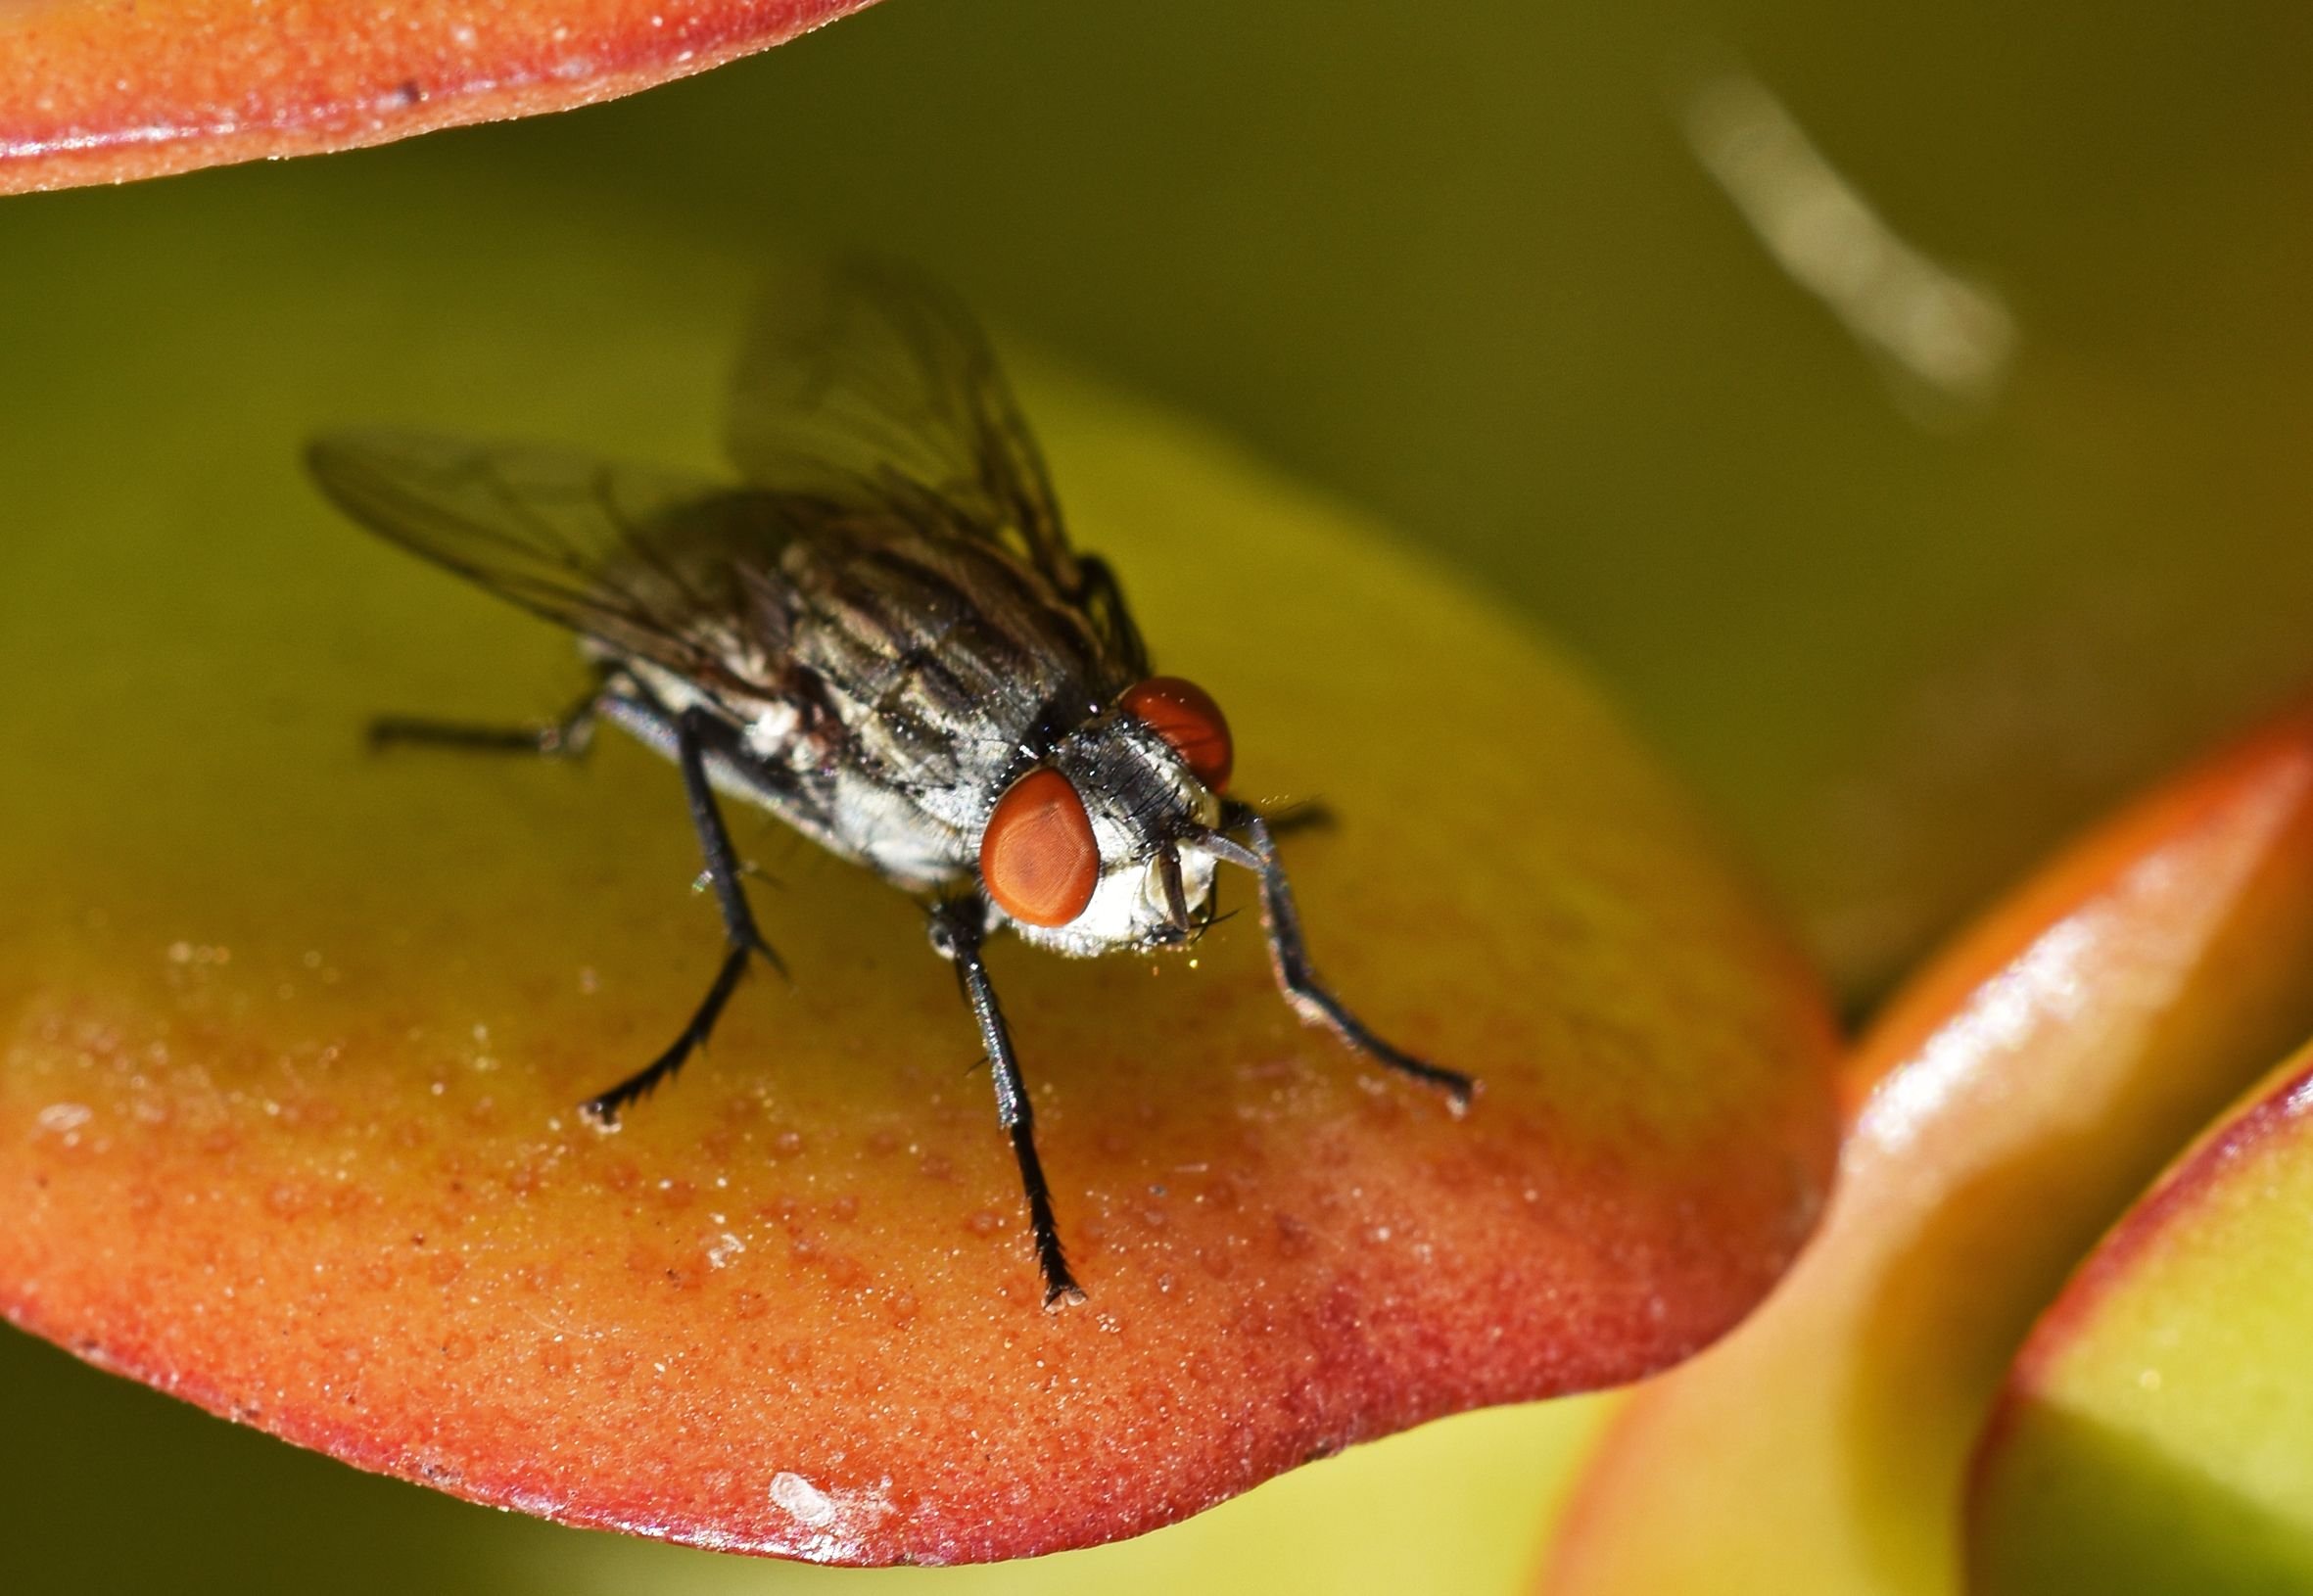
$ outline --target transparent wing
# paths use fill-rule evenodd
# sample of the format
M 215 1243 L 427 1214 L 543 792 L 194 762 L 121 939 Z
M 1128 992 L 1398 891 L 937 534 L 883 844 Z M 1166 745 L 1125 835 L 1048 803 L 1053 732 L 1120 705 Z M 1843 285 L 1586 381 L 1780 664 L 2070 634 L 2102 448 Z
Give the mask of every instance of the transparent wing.
M 1062 595 L 1075 599 L 1082 586 L 1042 460 L 984 334 L 953 295 L 903 268 L 880 262 L 853 261 L 813 271 L 783 274 L 767 293 L 738 363 L 727 435 L 729 455 L 752 484 L 764 488 L 920 515 L 927 501 L 938 504 L 959 533 L 1005 546 L 1043 573 Z
M 736 495 L 692 478 L 611 463 L 567 451 L 522 446 L 496 446 L 419 432 L 366 431 L 326 435 L 307 446 L 307 462 L 321 490 L 339 508 L 377 534 L 519 606 L 610 647 L 705 681 L 754 681 L 731 644 L 743 611 L 777 612 L 761 587 L 775 582 L 781 532 L 762 517 L 741 525 Z

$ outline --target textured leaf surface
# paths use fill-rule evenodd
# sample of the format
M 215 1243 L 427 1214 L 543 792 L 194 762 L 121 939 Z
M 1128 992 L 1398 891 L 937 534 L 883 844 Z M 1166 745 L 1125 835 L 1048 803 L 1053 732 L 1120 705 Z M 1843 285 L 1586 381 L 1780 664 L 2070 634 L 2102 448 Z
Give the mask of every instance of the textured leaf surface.
M 351 0 L 275 4 L 260 0 L 0 0 L 0 193 L 136 179 L 224 163 L 372 145 L 448 126 L 540 114 L 628 94 L 775 45 L 856 9 L 868 0 L 520 0 L 481 8 L 448 0 Z
M 1180 425 L 1065 381 L 1026 385 L 1080 540 L 1114 556 L 1159 657 L 1219 694 L 1239 731 L 1239 790 L 1258 799 L 1323 795 L 1343 823 L 1288 843 L 1316 957 L 1377 1027 L 1486 1081 L 1466 1120 L 1295 1023 L 1273 992 L 1253 915 L 1230 920 L 1189 961 L 1062 962 L 1006 944 L 993 961 L 1037 1096 L 1047 1164 L 1091 1302 L 1046 1315 L 970 1029 L 913 904 L 761 822 L 739 826 L 760 916 L 795 975 L 743 986 L 710 1055 L 605 1139 L 571 1106 L 660 1046 L 711 974 L 718 938 L 671 767 L 613 738 L 582 769 L 362 753 L 358 728 L 377 709 L 517 718 L 552 710 L 578 681 L 567 641 L 339 525 L 295 476 L 296 442 L 314 426 L 378 417 L 571 440 L 698 466 L 743 296 L 737 274 L 695 259 L 580 252 L 497 223 L 480 195 L 455 263 L 413 253 L 382 210 L 334 216 L 353 278 L 329 296 L 273 295 L 257 216 L 249 258 L 172 283 L 206 313 L 156 320 L 150 341 L 91 352 L 58 329 L 149 287 L 143 257 L 90 226 L 50 245 L 4 333 L 54 398 L 27 417 L 7 564 L 0 659 L 18 685 L 0 814 L 0 1299 L 13 1319 L 99 1362 L 351 1461 L 535 1512 L 713 1544 L 848 1562 L 989 1558 L 1113 1538 L 1190 1513 L 1308 1457 L 1451 1410 L 1629 1380 L 1702 1345 L 1757 1300 L 1813 1224 L 1831 1155 L 1826 1034 L 1813 988 L 1645 760 L 1533 641 L 1342 512 Z M 83 418 L 101 412 L 139 469 L 109 473 Z
M 1970 1589 L 1981 1592 L 2264 1592 L 2313 1587 L 2313 1371 L 2304 1354 L 2305 1326 L 2313 1320 L 2313 1253 L 2306 1245 L 2306 1215 L 2313 1210 L 2313 1059 L 2300 1053 L 2272 1075 L 2126 1215 L 2042 1318 L 2012 1370 L 1978 1462 L 1969 1525 Z
M 1966 1457 L 2014 1346 L 2073 1263 L 2181 1141 L 2313 1022 L 2313 720 L 2297 716 L 2194 772 L 2091 835 L 1932 965 L 1861 1049 L 1848 1083 L 1860 1102 L 1825 1228 L 1771 1302 L 1721 1347 L 1634 1397 L 1594 1463 L 1556 1552 L 1548 1585 L 1554 1592 L 1947 1591 L 1957 1587 L 1959 1499 Z

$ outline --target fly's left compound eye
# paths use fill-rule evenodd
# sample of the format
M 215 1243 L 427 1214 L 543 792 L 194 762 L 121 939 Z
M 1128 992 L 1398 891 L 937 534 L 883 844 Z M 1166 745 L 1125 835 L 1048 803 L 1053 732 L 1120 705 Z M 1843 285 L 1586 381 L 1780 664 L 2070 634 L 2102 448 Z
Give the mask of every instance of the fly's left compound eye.
M 1093 897 L 1101 869 L 1098 847 L 1084 804 L 1068 777 L 1048 767 L 1039 767 L 1019 778 L 1000 798 L 990 818 L 980 846 L 980 872 L 988 893 L 1007 915 L 1026 924 L 1048 928 L 1065 925 L 1080 915 Z
M 1233 768 L 1233 744 L 1227 721 L 1214 699 L 1202 688 L 1184 679 L 1155 676 L 1133 686 L 1123 696 L 1121 705 L 1177 752 L 1202 783 L 1215 793 L 1224 790 Z

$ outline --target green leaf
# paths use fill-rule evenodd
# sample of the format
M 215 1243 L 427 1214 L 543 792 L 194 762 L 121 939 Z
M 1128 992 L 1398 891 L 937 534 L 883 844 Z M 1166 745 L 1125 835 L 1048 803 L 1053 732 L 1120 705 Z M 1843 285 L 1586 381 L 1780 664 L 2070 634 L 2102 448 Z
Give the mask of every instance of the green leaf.
M 1986 1594 L 2064 1591 L 2242 1593 L 2300 1590 L 2313 1583 L 2313 1379 L 2304 1355 L 2304 1327 L 2313 1320 L 2313 1254 L 2307 1250 L 2305 1215 L 2313 1209 L 2313 1061 L 2298 1054 L 2211 1129 L 2116 1226 L 2045 1313 L 2015 1364 L 1978 1459 L 1968 1528 L 1970 1589 Z

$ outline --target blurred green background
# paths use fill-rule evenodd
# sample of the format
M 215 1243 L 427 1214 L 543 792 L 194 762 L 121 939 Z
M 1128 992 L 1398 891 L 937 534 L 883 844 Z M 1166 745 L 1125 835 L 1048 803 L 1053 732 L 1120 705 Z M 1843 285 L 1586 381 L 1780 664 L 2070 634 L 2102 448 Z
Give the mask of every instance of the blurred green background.
M 1822 4 L 1384 7 L 1180 0 L 1154 7 L 893 1 L 767 56 L 606 108 L 345 156 L 0 204 L 0 456 L 21 488 L 0 556 L 0 627 L 32 627 L 32 594 L 99 605 L 53 576 L 160 455 L 249 446 L 243 429 L 343 420 L 348 360 L 423 358 L 426 383 L 454 395 L 557 325 L 589 328 L 535 371 L 496 371 L 489 385 L 639 385 L 696 448 L 718 372 L 653 343 L 654 308 L 697 273 L 723 296 L 772 248 L 873 246 L 926 262 L 1026 342 L 1199 416 L 1284 467 L 1369 508 L 1581 654 L 1704 797 L 1855 1008 L 2078 818 L 2294 688 L 2313 650 L 2308 424 L 2312 12 L 2273 2 L 2205 17 L 2148 4 L 2028 10 L 1978 3 L 1869 17 Z M 1515 1590 L 1594 1408 L 1580 1404 L 1458 1419 L 1315 1466 L 1146 1541 L 1007 1570 L 859 1575 L 751 1564 L 560 1530 L 373 1479 L 213 1421 L 0 1334 L 0 1589 L 747 1590 L 795 1587 Z M 1680 131 L 1684 96 L 1730 66 L 1757 75 L 1899 235 L 2000 295 L 2017 329 L 2012 369 L 1987 401 L 1924 405 L 1763 250 Z M 460 322 L 461 286 L 488 278 L 490 304 L 536 295 L 539 322 L 449 346 L 418 329 Z M 334 374 L 308 395 L 280 376 L 302 358 Z M 271 509 L 302 501 L 286 452 Z M 138 417 L 191 416 L 157 444 Z

